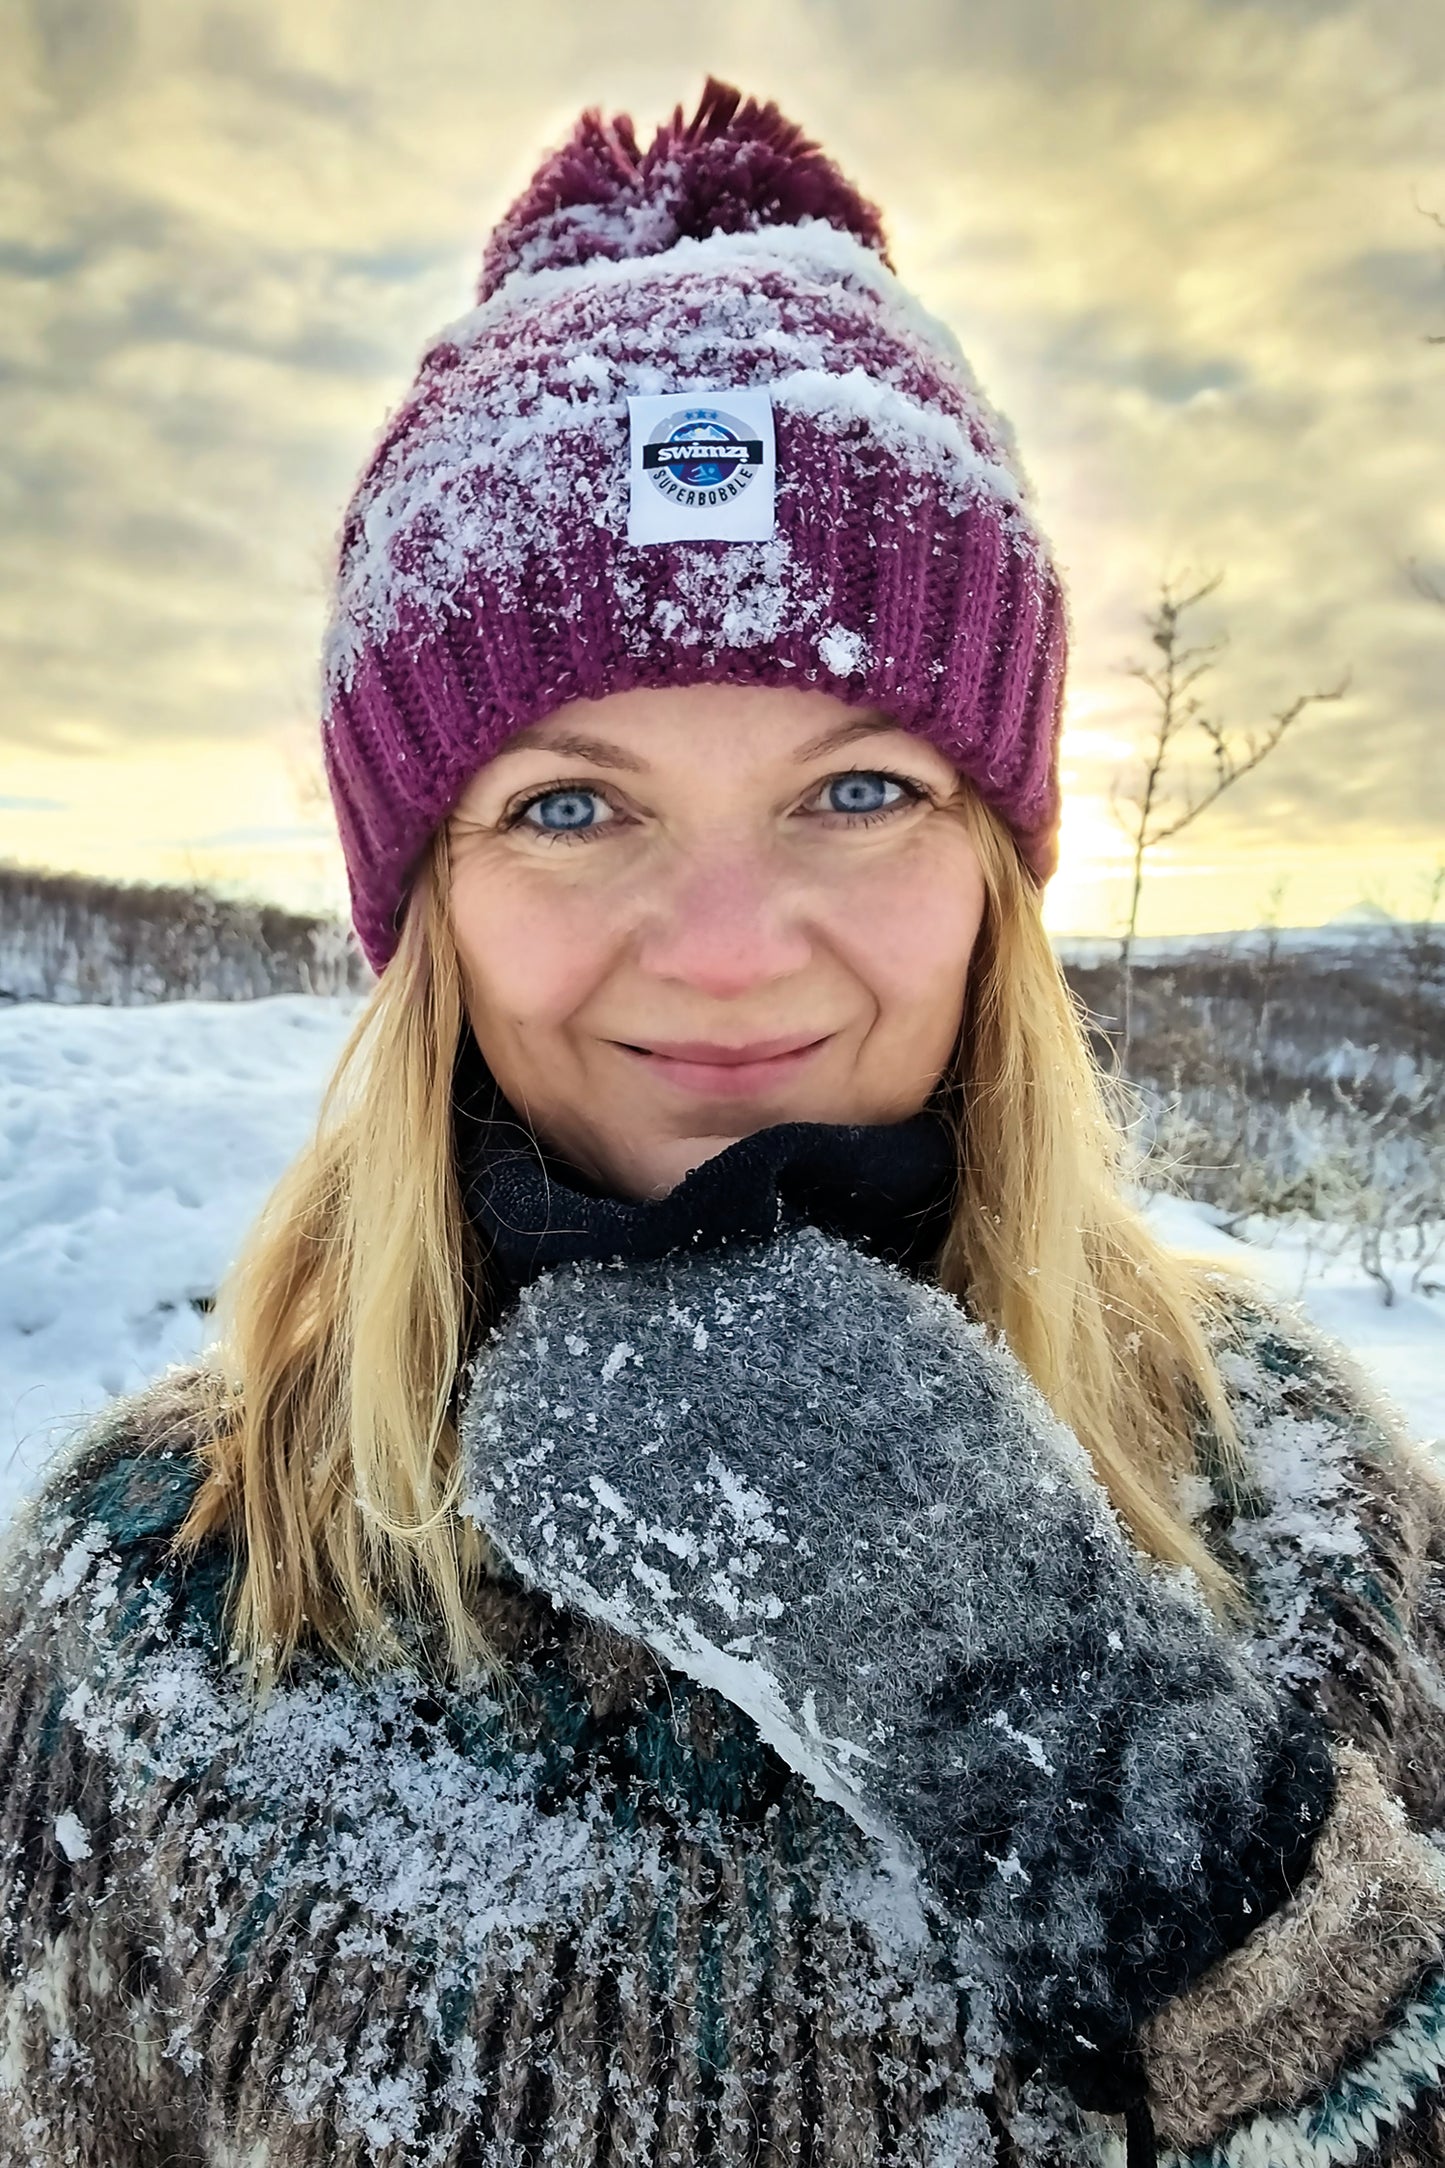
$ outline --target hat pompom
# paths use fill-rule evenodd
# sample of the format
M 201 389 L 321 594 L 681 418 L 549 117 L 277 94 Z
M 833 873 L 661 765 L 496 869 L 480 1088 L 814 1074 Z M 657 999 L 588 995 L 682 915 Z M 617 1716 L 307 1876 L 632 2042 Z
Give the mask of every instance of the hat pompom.
M 545 161 L 494 230 L 485 252 L 477 300 L 484 301 L 512 273 L 574 266 L 593 259 L 614 261 L 660 253 L 680 239 L 821 219 L 852 234 L 888 262 L 881 215 L 849 182 L 830 158 L 771 102 L 764 106 L 709 75 L 693 118 L 685 122 L 680 105 L 643 154 L 628 115 L 606 121 L 595 107 L 582 115 L 568 141 Z

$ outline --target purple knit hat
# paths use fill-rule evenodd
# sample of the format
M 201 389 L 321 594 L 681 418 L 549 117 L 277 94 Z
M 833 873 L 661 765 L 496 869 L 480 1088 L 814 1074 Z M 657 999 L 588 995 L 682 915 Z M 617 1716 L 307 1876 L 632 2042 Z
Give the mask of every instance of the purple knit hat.
M 629 119 L 588 111 L 490 236 L 476 306 L 429 343 L 410 394 L 389 422 L 346 513 L 324 663 L 324 748 L 361 948 L 379 973 L 395 951 L 402 905 L 427 842 L 477 769 L 515 732 L 570 701 L 631 688 L 711 681 L 819 687 L 854 705 L 875 705 L 944 752 L 1006 822 L 1039 886 L 1057 865 L 1059 731 L 1067 644 L 1066 603 L 1007 424 L 987 403 L 951 331 L 921 308 L 892 272 L 878 214 L 792 122 L 710 78 L 691 123 L 678 111 L 643 153 Z

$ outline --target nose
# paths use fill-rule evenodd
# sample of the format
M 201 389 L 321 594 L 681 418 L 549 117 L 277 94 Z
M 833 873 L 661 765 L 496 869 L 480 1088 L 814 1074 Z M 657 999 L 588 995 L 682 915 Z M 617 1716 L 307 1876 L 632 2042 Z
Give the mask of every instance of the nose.
M 652 979 L 670 981 L 718 1000 L 735 999 L 777 981 L 796 976 L 806 968 L 814 952 L 798 882 L 764 852 L 736 843 L 711 847 L 701 859 L 695 851 L 659 883 L 642 916 L 636 956 L 640 970 Z

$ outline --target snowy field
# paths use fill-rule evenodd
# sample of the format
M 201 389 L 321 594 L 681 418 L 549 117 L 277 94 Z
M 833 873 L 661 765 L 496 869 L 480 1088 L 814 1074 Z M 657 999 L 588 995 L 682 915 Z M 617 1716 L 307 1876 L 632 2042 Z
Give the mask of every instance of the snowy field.
M 274 1179 L 308 1134 L 321 1090 L 358 1004 L 356 997 L 287 996 L 246 1002 L 188 1002 L 136 1008 L 62 1007 L 28 1002 L 0 1008 L 0 1517 L 28 1487 L 50 1450 L 116 1393 L 136 1389 L 172 1362 L 191 1359 L 206 1342 L 209 1321 L 200 1309 Z M 1445 1298 L 1403 1295 L 1388 1309 L 1356 1267 L 1311 1265 L 1299 1240 L 1245 1246 L 1218 1232 L 1208 1208 L 1161 1198 L 1150 1209 L 1171 1243 L 1247 1256 L 1265 1284 L 1301 1301 L 1323 1327 L 1358 1353 L 1402 1411 L 1414 1437 L 1445 1449 Z
M 212 1296 L 220 1273 L 284 1164 L 304 1142 L 357 1002 L 295 995 L 241 1002 L 178 1002 L 131 1008 L 22 1003 L 0 1008 L 0 1517 L 50 1450 L 113 1395 L 139 1387 L 172 1362 L 191 1359 L 207 1340 L 209 1321 L 192 1300 Z

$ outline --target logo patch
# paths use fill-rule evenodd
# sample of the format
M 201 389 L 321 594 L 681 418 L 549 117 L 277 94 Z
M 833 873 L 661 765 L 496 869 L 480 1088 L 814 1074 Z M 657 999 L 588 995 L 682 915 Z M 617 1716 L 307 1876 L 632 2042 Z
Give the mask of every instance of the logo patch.
M 740 389 L 719 392 L 629 396 L 630 482 L 628 541 L 640 543 L 695 539 L 762 540 L 772 536 L 775 523 L 775 444 L 771 399 L 766 390 Z

